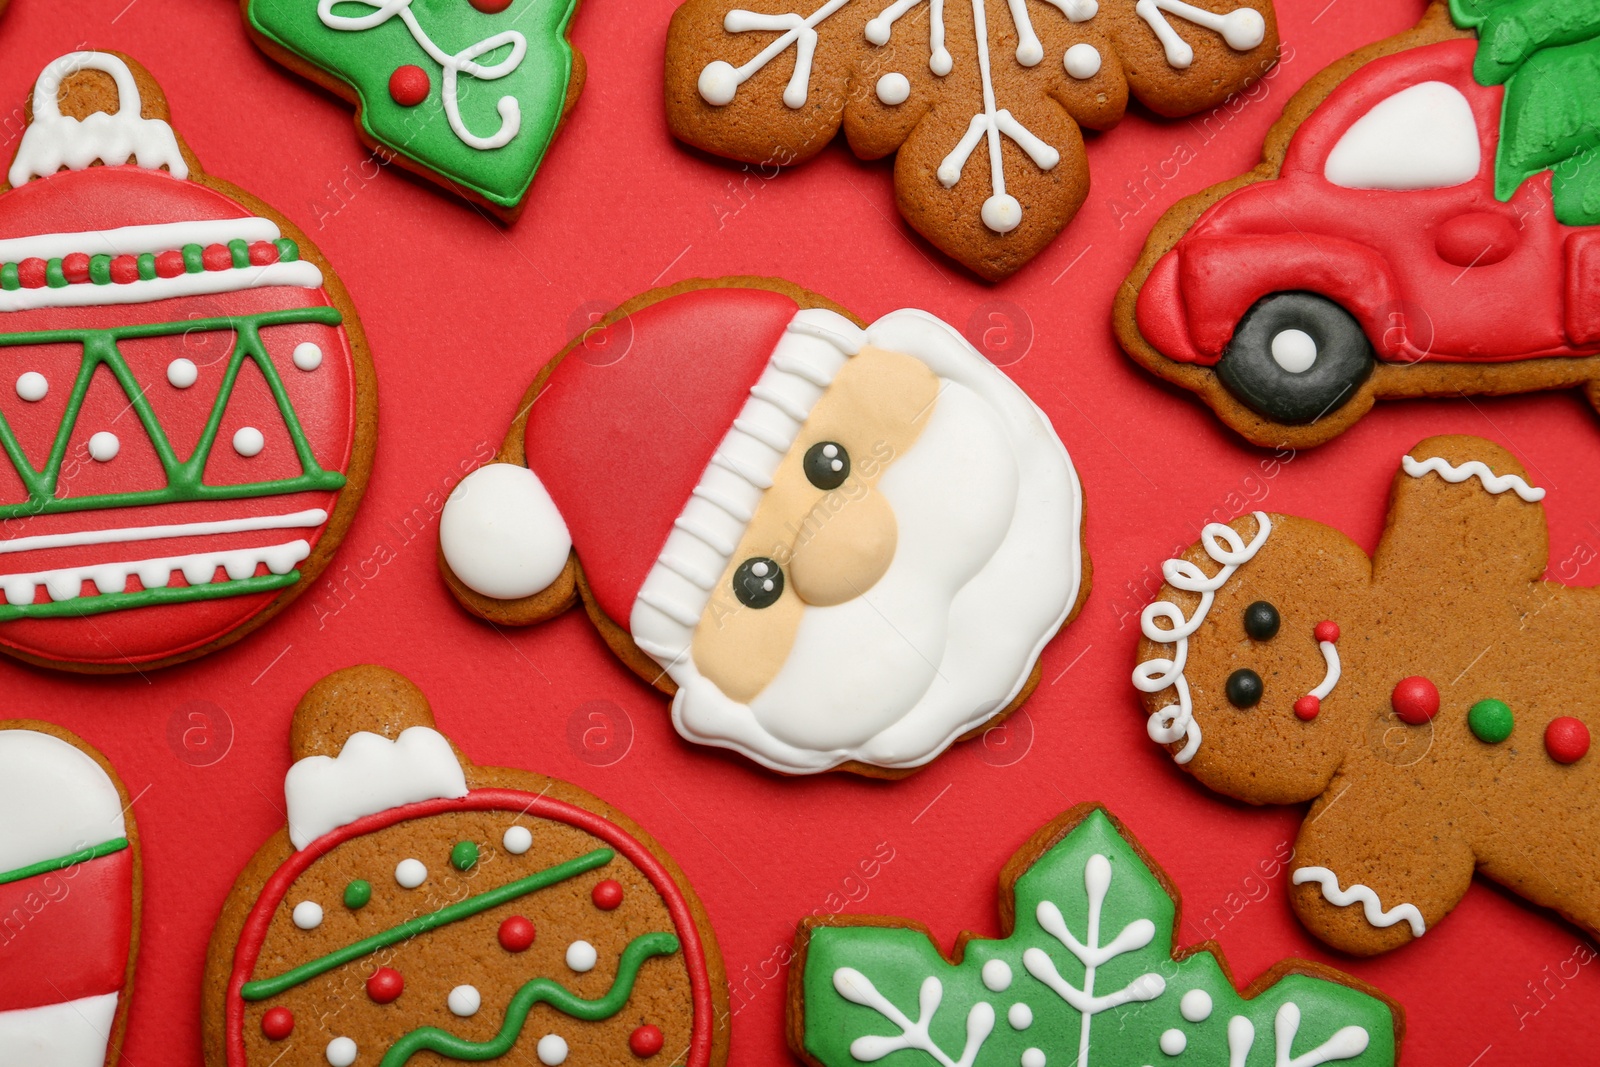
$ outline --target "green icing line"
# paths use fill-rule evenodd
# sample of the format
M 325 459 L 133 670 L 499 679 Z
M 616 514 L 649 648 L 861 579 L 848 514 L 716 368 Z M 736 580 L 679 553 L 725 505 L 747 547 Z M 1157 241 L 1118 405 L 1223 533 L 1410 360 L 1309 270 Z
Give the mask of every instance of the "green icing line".
M 233 267 L 237 269 L 249 266 L 249 255 L 247 243 L 242 239 L 235 239 L 230 241 L 228 245 Z
M 464 840 L 456 844 L 452 850 L 450 857 L 452 865 L 458 870 L 467 871 L 477 864 L 479 856 L 478 846 L 473 842 Z
M 680 946 L 677 936 L 665 933 L 647 933 L 637 937 L 626 946 L 620 957 L 617 976 L 607 994 L 594 1000 L 584 1000 L 548 978 L 535 978 L 523 985 L 513 996 L 507 1008 L 504 1022 L 498 1034 L 486 1042 L 472 1042 L 435 1027 L 423 1027 L 405 1034 L 384 1055 L 378 1067 L 402 1067 L 414 1056 L 424 1051 L 433 1052 L 454 1060 L 478 1062 L 503 1057 L 513 1048 L 532 1009 L 542 1003 L 579 1020 L 593 1022 L 610 1018 L 623 1008 L 631 996 L 640 968 L 647 959 L 677 952 Z
M 111 282 L 110 270 L 111 256 L 98 253 L 90 258 L 89 269 L 89 278 L 92 284 L 105 285 Z
M 47 260 L 46 271 L 46 278 L 47 286 L 53 288 L 61 288 L 69 284 L 64 274 L 60 257 Z
M 286 588 L 298 582 L 301 574 L 297 569 L 281 575 L 269 574 L 243 579 L 209 583 L 197 586 L 163 587 L 132 592 L 105 593 L 68 600 L 22 605 L 0 604 L 0 623 L 23 618 L 75 618 L 127 609 L 218 599 Z
M 10 291 L 18 289 L 20 285 L 17 265 L 13 263 L 5 263 L 0 269 L 0 288 Z
M 203 271 L 203 248 L 199 244 L 185 244 L 181 250 L 186 273 L 198 273 Z
M 137 259 L 138 277 L 142 280 L 153 280 L 156 276 L 155 255 L 149 252 L 138 254 Z
M 298 247 L 292 239 L 286 238 L 280 238 L 274 241 L 279 254 L 279 262 L 291 262 L 298 261 L 299 257 Z
M 434 912 L 412 919 L 302 965 L 276 977 L 244 983 L 240 995 L 247 1001 L 257 1001 L 272 997 L 329 971 L 379 950 L 450 924 L 469 918 L 492 908 L 605 865 L 614 858 L 614 850 L 603 848 L 527 876 L 493 890 L 464 899 Z
M 357 910 L 369 903 L 372 895 L 372 887 L 370 883 L 361 879 L 357 879 L 350 882 L 346 888 L 343 899 L 346 907 L 352 910 Z
M 37 862 L 27 866 L 0 873 L 0 885 L 16 882 L 42 874 L 60 870 L 129 848 L 128 838 L 119 837 L 66 855 Z

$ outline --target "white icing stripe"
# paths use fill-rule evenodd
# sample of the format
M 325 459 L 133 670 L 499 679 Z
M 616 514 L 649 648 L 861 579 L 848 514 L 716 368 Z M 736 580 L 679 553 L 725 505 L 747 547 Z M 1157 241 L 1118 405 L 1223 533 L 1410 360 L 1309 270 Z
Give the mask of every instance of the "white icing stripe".
M 1310 691 L 1310 695 L 1320 700 L 1326 698 L 1332 691 L 1341 677 L 1341 662 L 1334 642 L 1322 641 L 1318 643 L 1325 659 L 1326 667 L 1325 677 L 1322 682 Z
M 1192 759 L 1202 740 L 1202 730 L 1194 719 L 1190 692 L 1184 675 L 1189 637 L 1200 628 L 1210 609 L 1216 593 L 1241 565 L 1254 557 L 1270 535 L 1272 524 L 1265 512 L 1253 512 L 1259 530 L 1248 544 L 1229 525 L 1210 523 L 1202 530 L 1201 543 L 1207 555 L 1223 567 L 1215 576 L 1209 577 L 1196 565 L 1184 559 L 1168 559 L 1162 567 L 1166 582 L 1178 589 L 1202 594 L 1193 617 L 1185 617 L 1178 605 L 1161 599 L 1147 606 L 1141 614 L 1141 630 L 1150 641 L 1177 645 L 1174 658 L 1153 658 L 1136 665 L 1131 679 L 1136 688 L 1146 693 L 1156 693 L 1175 686 L 1179 702 L 1158 708 L 1147 720 L 1147 732 L 1153 741 L 1166 745 L 1185 738 L 1186 742 L 1173 759 L 1183 765 Z M 1171 624 L 1166 630 L 1156 625 L 1158 618 Z
M 1489 493 L 1496 496 L 1511 490 L 1525 502 L 1538 502 L 1544 498 L 1546 490 L 1530 486 L 1528 482 L 1516 475 L 1497 475 L 1483 462 L 1475 460 L 1456 466 L 1437 456 L 1420 462 L 1409 454 L 1402 458 L 1402 467 L 1405 473 L 1418 479 L 1429 473 L 1436 473 L 1448 483 L 1459 484 L 1475 477 Z
M 1175 69 L 1186 69 L 1193 63 L 1194 55 L 1193 48 L 1179 36 L 1166 19 L 1163 12 L 1171 13 L 1185 20 L 1220 34 L 1229 47 L 1236 51 L 1247 51 L 1260 45 L 1265 38 L 1266 25 L 1263 16 L 1252 8 L 1239 7 L 1225 14 L 1208 11 L 1180 0 L 1138 0 L 1134 10 L 1150 27 L 1162 45 L 1167 62 Z
M 1336 875 L 1327 867 L 1314 866 L 1299 868 L 1293 872 L 1292 883 L 1298 885 L 1313 882 L 1319 882 L 1323 898 L 1334 906 L 1344 907 L 1361 902 L 1366 920 L 1373 927 L 1386 928 L 1403 921 L 1409 924 L 1414 937 L 1421 937 L 1426 929 L 1420 910 L 1412 903 L 1402 903 L 1388 910 L 1384 910 L 1375 891 L 1363 884 L 1353 884 L 1347 890 L 1341 889 Z
M 350 735 L 337 756 L 309 756 L 294 763 L 287 773 L 284 787 L 290 838 L 296 849 L 302 849 L 323 835 L 367 815 L 427 799 L 464 797 L 468 792 L 462 769 L 448 740 L 432 728 L 413 725 L 392 741 L 378 734 L 362 731 Z
M 129 577 L 137 575 L 145 589 L 166 587 L 173 572 L 181 572 L 189 585 L 210 585 L 218 567 L 223 567 L 230 581 L 253 577 L 259 564 L 265 564 L 272 574 L 287 574 L 310 554 L 310 544 L 303 539 L 265 547 L 196 553 L 187 555 L 89 565 L 36 572 L 0 575 L 0 586 L 8 603 L 14 606 L 34 604 L 36 587 L 44 586 L 51 601 L 60 602 L 79 598 L 84 581 L 92 581 L 101 595 L 124 592 Z
M 310 509 L 288 514 L 181 524 L 125 528 L 23 537 L 0 542 L 0 554 L 16 553 L 36 550 L 172 538 L 295 528 L 318 527 L 327 520 L 327 512 L 321 509 Z
M 53 259 L 77 252 L 112 255 L 133 255 L 178 250 L 189 244 L 201 245 L 225 244 L 238 238 L 249 243 L 276 240 L 282 235 L 278 225 L 269 219 L 253 217 L 129 226 L 97 231 L 60 232 L 0 240 L 0 262 L 16 263 L 28 258 Z
M 0 1067 L 102 1067 L 106 1059 L 109 1040 L 115 1020 L 119 993 L 110 993 L 53 1004 L 0 1012 Z
M 185 296 L 208 295 L 274 286 L 292 286 L 309 289 L 321 288 L 322 276 L 316 265 L 303 261 L 273 263 L 262 266 L 187 273 L 171 278 L 158 278 L 122 284 L 77 283 L 58 288 L 47 287 L 0 290 L 0 313 L 41 308 L 101 306 L 140 303 Z

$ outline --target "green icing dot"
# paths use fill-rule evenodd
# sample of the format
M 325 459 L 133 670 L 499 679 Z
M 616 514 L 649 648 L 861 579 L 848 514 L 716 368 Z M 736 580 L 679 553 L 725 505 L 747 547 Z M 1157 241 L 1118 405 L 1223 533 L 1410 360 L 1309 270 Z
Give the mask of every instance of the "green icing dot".
M 233 239 L 227 244 L 231 257 L 233 267 L 237 269 L 249 266 L 249 255 L 247 243 L 242 239 Z
M 111 256 L 98 253 L 90 258 L 89 269 L 89 277 L 92 284 L 103 285 L 111 283 L 110 270 Z
M 298 247 L 292 239 L 286 238 L 279 238 L 274 243 L 278 250 L 280 262 L 293 262 L 299 259 Z
M 477 864 L 479 856 L 479 849 L 476 843 L 468 840 L 457 843 L 453 848 L 450 855 L 452 866 L 461 871 L 468 871 Z
M 137 258 L 138 275 L 141 280 L 151 280 L 156 277 L 155 254 L 146 252 L 139 254 Z
M 184 265 L 186 273 L 198 273 L 204 270 L 202 245 L 192 243 L 184 245 L 181 251 L 183 257 Z
M 18 289 L 20 285 L 17 265 L 13 263 L 5 263 L 0 269 L 0 288 L 10 291 Z
M 46 271 L 46 279 L 48 287 L 57 288 L 64 287 L 69 284 L 63 273 L 62 262 L 60 258 L 48 259 Z
M 1511 734 L 1514 721 L 1511 709 L 1502 701 L 1490 698 L 1478 701 L 1471 707 L 1468 717 L 1469 727 L 1479 740 L 1488 743 L 1495 744 L 1505 741 Z
M 353 910 L 359 909 L 364 906 L 370 901 L 372 893 L 371 884 L 364 880 L 359 879 L 351 881 L 347 886 L 344 895 L 344 902 L 347 907 Z

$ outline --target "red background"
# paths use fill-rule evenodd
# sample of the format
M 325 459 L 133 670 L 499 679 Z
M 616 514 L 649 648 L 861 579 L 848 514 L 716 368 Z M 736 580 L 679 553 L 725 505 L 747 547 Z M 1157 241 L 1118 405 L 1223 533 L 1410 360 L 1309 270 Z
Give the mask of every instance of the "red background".
M 126 780 L 145 843 L 144 941 L 124 1062 L 138 1067 L 199 1064 L 199 985 L 209 928 L 237 870 L 282 820 L 289 711 L 303 690 L 335 668 L 371 660 L 405 671 L 432 696 L 441 726 L 479 763 L 523 766 L 577 782 L 636 816 L 679 860 L 707 905 L 736 985 L 733 1063 L 783 1063 L 783 983 L 772 961 L 807 911 L 856 910 L 921 918 L 946 946 L 963 927 L 994 935 L 995 873 L 1033 829 L 1074 802 L 1099 798 L 1126 821 L 1184 890 L 1185 941 L 1215 932 L 1241 984 L 1289 954 L 1332 961 L 1406 1004 L 1406 1062 L 1449 1065 L 1577 1062 L 1600 1036 L 1595 964 L 1564 981 L 1581 934 L 1483 882 L 1421 942 L 1376 962 L 1333 957 L 1303 933 L 1286 906 L 1283 875 L 1263 880 L 1258 865 L 1294 836 L 1301 812 L 1236 806 L 1201 789 L 1148 740 L 1129 676 L 1138 618 L 1160 561 L 1209 519 L 1260 506 L 1336 524 L 1370 549 L 1379 535 L 1388 483 L 1405 448 L 1434 432 L 1483 433 L 1513 448 L 1548 493 L 1553 571 L 1594 583 L 1600 427 L 1578 394 L 1384 404 L 1337 442 L 1273 468 L 1270 454 L 1243 445 L 1192 398 L 1161 387 L 1121 355 L 1107 326 L 1111 299 L 1151 224 L 1172 200 L 1247 169 L 1288 94 L 1335 57 L 1413 23 L 1419 0 L 1278 0 L 1286 60 L 1251 101 L 1214 123 L 1152 121 L 1140 112 L 1088 145 L 1095 182 L 1080 216 L 1059 240 L 1008 283 L 989 287 L 954 267 L 898 220 L 887 165 L 857 163 L 841 145 L 770 182 L 671 142 L 661 116 L 661 53 L 672 0 L 584 0 L 572 36 L 589 61 L 590 84 L 539 176 L 527 214 L 510 230 L 398 171 L 375 169 L 353 133 L 350 109 L 271 63 L 246 40 L 235 5 L 221 0 L 14 0 L 0 23 L 0 95 L 8 160 L 33 77 L 54 56 L 83 45 L 125 50 L 146 64 L 168 92 L 175 124 L 208 169 L 265 198 L 309 232 L 341 274 L 364 319 L 380 377 L 382 418 L 376 466 L 364 507 L 326 576 L 277 620 L 230 650 L 159 674 L 93 680 L 0 663 L 8 713 L 56 720 L 102 748 Z M 727 272 L 783 275 L 871 318 L 909 304 L 968 328 L 1051 415 L 1085 482 L 1095 588 L 1080 618 L 1044 653 L 1044 685 L 1009 729 L 953 750 L 911 779 L 886 784 L 837 775 L 789 781 L 678 739 L 660 698 L 615 662 L 579 611 L 533 631 L 498 631 L 461 613 L 435 575 L 435 496 L 501 436 L 532 373 L 595 313 L 657 284 Z M 894 859 L 861 868 L 883 841 Z

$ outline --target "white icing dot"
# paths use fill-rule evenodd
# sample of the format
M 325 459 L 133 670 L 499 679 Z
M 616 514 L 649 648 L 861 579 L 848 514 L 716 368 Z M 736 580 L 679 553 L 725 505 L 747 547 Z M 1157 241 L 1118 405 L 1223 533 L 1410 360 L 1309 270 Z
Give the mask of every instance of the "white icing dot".
M 1162 1033 L 1159 1040 L 1159 1047 L 1164 1054 L 1171 1057 L 1179 1056 L 1185 1049 L 1187 1044 L 1186 1035 L 1180 1030 L 1173 1028 Z
M 453 988 L 447 996 L 447 1006 L 454 1015 L 465 1018 L 475 1015 L 481 1007 L 481 996 L 479 992 L 474 986 L 465 984 Z
M 235 450 L 239 455 L 248 458 L 256 456 L 263 450 L 265 442 L 264 436 L 260 430 L 254 427 L 246 426 L 238 430 L 233 436 L 232 444 Z
M 317 369 L 321 364 L 323 357 L 322 351 L 316 343 L 307 341 L 297 345 L 293 351 L 292 358 L 294 364 L 299 370 L 309 372 Z
M 1020 1031 L 1028 1028 L 1033 1023 L 1033 1014 L 1031 1009 L 1027 1004 L 1019 1002 L 1012 1005 L 1008 1011 L 1007 1018 L 1012 1028 Z
M 1068 48 L 1064 56 L 1064 66 L 1069 75 L 1078 80 L 1088 79 L 1098 73 L 1103 62 L 1100 52 L 1092 45 L 1081 42 Z
M 408 858 L 401 861 L 395 869 L 395 879 L 400 886 L 407 889 L 414 889 L 423 884 L 427 877 L 428 872 L 424 864 L 415 858 Z
M 1196 1023 L 1206 1020 L 1211 1014 L 1213 1010 L 1213 1002 L 1211 996 L 1205 991 L 1201 989 L 1193 989 L 1184 994 L 1180 1002 L 1180 1012 L 1185 1020 Z
M 1002 234 L 1007 233 L 1019 226 L 1021 219 L 1021 205 L 1012 195 L 1001 193 L 990 197 L 984 203 L 980 213 L 983 222 L 991 231 Z
M 92 435 L 88 443 L 88 450 L 91 457 L 95 460 L 101 462 L 108 462 L 116 457 L 120 449 L 120 441 L 116 435 L 108 431 L 99 431 Z
M 1256 10 L 1244 6 L 1225 15 L 1221 21 L 1221 32 L 1228 46 L 1237 51 L 1247 51 L 1260 45 L 1265 37 L 1265 18 Z
M 1271 354 L 1274 361 L 1285 371 L 1292 374 L 1302 373 L 1310 369 L 1316 361 L 1318 353 L 1317 345 L 1314 339 L 1304 331 L 1290 328 L 1279 332 L 1271 340 Z
M 709 104 L 720 107 L 732 102 L 739 85 L 738 73 L 732 65 L 722 60 L 718 60 L 710 63 L 703 69 L 698 81 L 698 88 L 701 96 Z
M 44 399 L 48 392 L 49 385 L 47 379 L 40 373 L 33 371 L 28 371 L 19 376 L 16 383 L 16 391 L 19 397 L 25 401 L 36 402 Z
M 506 830 L 501 841 L 506 851 L 514 855 L 522 855 L 529 851 L 533 842 L 531 831 L 526 826 L 514 825 Z
M 323 909 L 313 901 L 302 901 L 294 906 L 292 913 L 292 920 L 299 929 L 307 931 L 316 929 L 323 922 Z
M 1011 968 L 1005 961 L 997 959 L 991 959 L 984 964 L 981 970 L 981 977 L 985 986 L 992 991 L 998 992 L 1006 989 L 1011 985 L 1013 977 Z
M 909 98 L 911 88 L 908 77 L 898 72 L 891 72 L 883 75 L 876 83 L 876 94 L 879 100 L 886 105 L 897 106 L 903 103 Z
M 839 450 L 837 445 L 830 443 L 824 445 L 822 452 L 824 456 L 831 459 L 838 456 Z
M 194 385 L 198 377 L 198 369 L 192 361 L 186 358 L 178 358 L 169 363 L 167 370 L 167 377 L 169 384 L 178 389 L 186 389 Z
M 752 572 L 755 577 L 760 578 L 765 578 L 769 572 L 769 566 L 764 562 L 756 562 L 752 567 Z
M 1036 1047 L 1031 1047 L 1023 1051 L 1020 1059 L 1021 1067 L 1046 1067 L 1046 1057 L 1043 1051 Z
M 540 1062 L 548 1067 L 556 1067 L 566 1061 L 569 1051 L 567 1042 L 557 1034 L 547 1034 L 538 1041 L 536 1051 Z
M 588 942 L 581 939 L 570 944 L 566 951 L 565 958 L 568 967 L 577 973 L 585 973 L 591 970 L 596 966 L 598 959 L 597 950 Z
M 325 1055 L 327 1062 L 333 1067 L 351 1067 L 357 1058 L 358 1050 L 356 1043 L 350 1037 L 336 1037 L 326 1046 Z

